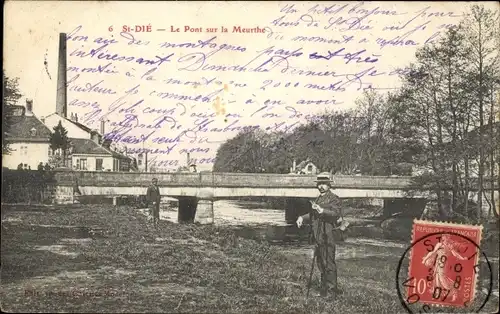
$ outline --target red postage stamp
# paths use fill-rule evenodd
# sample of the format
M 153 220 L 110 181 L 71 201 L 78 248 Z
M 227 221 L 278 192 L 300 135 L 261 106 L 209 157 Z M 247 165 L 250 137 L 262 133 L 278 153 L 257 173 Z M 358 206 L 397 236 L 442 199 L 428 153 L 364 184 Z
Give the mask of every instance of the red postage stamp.
M 415 220 L 413 225 L 412 236 L 412 246 L 409 263 L 409 277 L 413 282 L 407 286 L 407 295 L 411 298 L 418 299 L 421 303 L 430 305 L 441 306 L 466 307 L 473 302 L 476 293 L 477 275 L 479 271 L 479 261 L 482 226 L 466 225 Z

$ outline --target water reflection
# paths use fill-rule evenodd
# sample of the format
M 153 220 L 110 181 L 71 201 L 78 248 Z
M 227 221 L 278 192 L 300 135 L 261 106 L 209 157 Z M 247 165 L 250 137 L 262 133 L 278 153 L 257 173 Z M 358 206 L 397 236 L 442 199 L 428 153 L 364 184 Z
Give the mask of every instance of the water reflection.
M 309 226 L 304 227 L 299 229 L 296 225 L 271 225 L 267 226 L 263 225 L 264 226 L 239 226 L 235 227 L 235 232 L 238 236 L 249 239 L 258 240 L 264 240 L 272 244 L 278 244 L 282 245 L 289 244 L 307 244 L 309 240 L 310 230 Z

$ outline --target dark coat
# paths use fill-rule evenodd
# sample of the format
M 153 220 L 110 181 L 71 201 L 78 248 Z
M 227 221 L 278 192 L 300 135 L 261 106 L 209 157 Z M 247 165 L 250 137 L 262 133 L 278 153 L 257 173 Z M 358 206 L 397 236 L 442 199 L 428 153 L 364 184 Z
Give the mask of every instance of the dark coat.
M 310 212 L 301 217 L 306 221 L 311 220 L 313 236 L 317 245 L 326 245 L 335 243 L 340 238 L 340 232 L 338 229 L 339 225 L 336 221 L 343 216 L 341 204 L 342 203 L 341 199 L 330 190 L 328 191 L 318 197 L 315 202 L 325 210 L 320 214 L 315 210 L 311 208 Z
M 152 185 L 150 185 L 147 190 L 146 198 L 149 204 L 150 203 L 156 202 L 158 204 L 160 203 L 161 197 L 160 191 L 158 186 Z

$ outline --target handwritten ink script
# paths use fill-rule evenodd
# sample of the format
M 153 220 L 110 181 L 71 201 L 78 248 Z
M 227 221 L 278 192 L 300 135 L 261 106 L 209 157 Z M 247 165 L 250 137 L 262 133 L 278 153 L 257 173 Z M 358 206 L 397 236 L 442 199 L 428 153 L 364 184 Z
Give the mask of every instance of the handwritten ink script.
M 68 82 L 68 112 L 77 113 L 82 124 L 98 129 L 101 121 L 105 121 L 105 138 L 125 147 L 129 154 L 148 153 L 150 162 L 159 168 L 174 169 L 183 164 L 188 152 L 198 165 L 212 166 L 219 144 L 244 130 L 261 130 L 265 132 L 289 132 L 305 121 L 318 120 L 324 111 L 350 107 L 362 92 L 369 89 L 385 91 L 397 87 L 399 75 L 406 72 L 417 48 L 437 41 L 446 29 L 454 26 L 462 16 L 461 12 L 450 10 L 451 6 L 436 6 L 430 2 L 417 4 L 361 2 L 324 3 L 272 2 L 265 11 L 248 2 L 246 11 L 231 17 L 229 13 L 217 12 L 228 17 L 215 24 L 198 16 L 180 23 L 168 23 L 169 19 L 145 25 L 124 24 L 98 29 L 82 20 L 74 22 L 72 28 L 67 30 Z

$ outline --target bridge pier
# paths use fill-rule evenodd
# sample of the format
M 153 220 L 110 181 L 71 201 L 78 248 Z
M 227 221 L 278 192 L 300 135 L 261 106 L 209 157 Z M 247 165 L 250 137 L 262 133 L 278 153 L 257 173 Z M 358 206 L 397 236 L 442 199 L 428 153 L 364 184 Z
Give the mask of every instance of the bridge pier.
M 383 214 L 384 217 L 389 217 L 397 213 L 403 213 L 403 216 L 411 216 L 416 218 L 420 217 L 426 207 L 427 203 L 427 199 L 384 199 Z
M 285 203 L 285 219 L 286 223 L 290 224 L 294 224 L 299 216 L 305 214 L 309 211 L 311 204 L 310 206 L 309 201 L 308 199 L 300 198 L 286 198 Z
M 214 201 L 209 199 L 199 199 L 197 203 L 196 212 L 194 220 L 195 223 L 204 224 L 213 224 L 214 222 L 214 212 L 213 205 Z
M 214 210 L 213 206 L 214 202 L 213 192 L 209 189 L 200 189 L 196 197 L 179 197 L 178 222 L 183 223 L 213 224 L 214 220 Z
M 195 223 L 204 224 L 214 224 L 214 210 L 213 206 L 214 202 L 214 197 L 212 189 L 201 189 L 197 194 L 197 205 L 196 205 L 194 221 Z
M 179 206 L 178 213 L 178 223 L 193 223 L 194 221 L 195 216 L 196 212 L 197 201 L 196 197 L 179 197 L 178 202 Z

